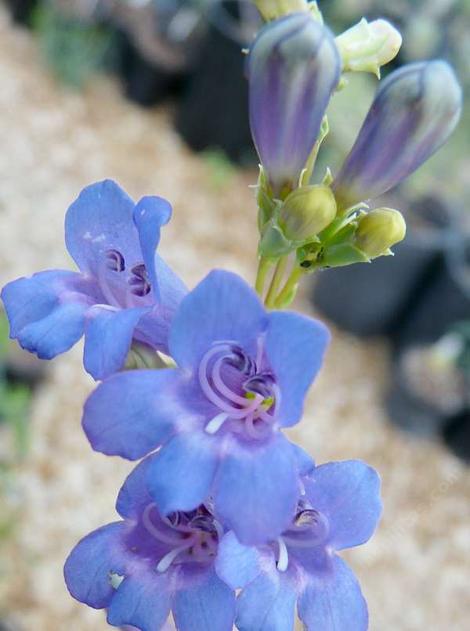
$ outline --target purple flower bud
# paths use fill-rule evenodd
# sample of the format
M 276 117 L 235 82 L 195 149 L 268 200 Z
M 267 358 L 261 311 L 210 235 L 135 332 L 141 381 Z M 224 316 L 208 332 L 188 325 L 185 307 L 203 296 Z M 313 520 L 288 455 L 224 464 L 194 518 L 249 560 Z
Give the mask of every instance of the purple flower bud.
M 330 98 L 340 78 L 341 60 L 333 37 L 327 29 L 305 12 L 291 14 L 270 23 L 261 30 L 251 49 L 248 60 L 248 69 L 250 88 L 250 119 L 252 134 L 261 161 L 268 174 L 269 181 L 276 194 L 284 187 L 294 188 L 318 136 L 322 120 Z
M 460 116 L 462 101 L 462 92 L 452 68 L 444 61 L 437 61 L 410 64 L 391 74 L 381 85 L 356 141 L 345 161 L 333 185 L 339 208 L 343 209 L 360 202 L 383 194 L 413 172 L 444 144 L 456 126 Z

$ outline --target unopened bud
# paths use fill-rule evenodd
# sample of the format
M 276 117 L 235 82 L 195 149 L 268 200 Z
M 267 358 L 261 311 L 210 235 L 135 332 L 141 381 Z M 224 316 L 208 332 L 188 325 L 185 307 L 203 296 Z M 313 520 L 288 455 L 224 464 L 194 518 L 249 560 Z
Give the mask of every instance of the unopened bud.
M 370 72 L 380 76 L 380 68 L 391 61 L 397 55 L 402 43 L 402 38 L 398 30 L 385 20 L 376 20 L 370 23 L 364 18 L 360 22 L 346 31 L 335 39 L 338 48 L 342 59 L 344 71 Z
M 336 215 L 336 203 L 334 195 L 329 187 L 322 185 L 302 187 L 293 191 L 286 199 L 280 211 L 279 224 L 286 238 L 295 241 L 305 241 L 314 237 L 331 223 Z
M 340 79 L 341 61 L 332 34 L 307 12 L 298 12 L 273 21 L 262 28 L 250 50 L 247 66 L 249 78 L 249 109 L 252 134 L 262 164 L 275 195 L 279 195 L 283 189 L 292 190 L 296 186 L 320 132 L 321 123 L 331 96 Z
M 445 62 L 437 60 L 406 65 L 391 74 L 382 82 L 356 141 L 333 184 L 339 211 L 348 208 L 359 202 L 377 197 L 387 191 L 413 172 L 444 144 L 458 123 L 462 107 L 462 91 L 451 67 Z
M 308 4 L 307 0 L 255 0 L 255 3 L 263 17 L 266 21 L 273 20 L 286 14 L 301 11 L 308 11 Z
M 365 215 L 359 220 L 359 224 L 355 234 L 355 246 L 363 252 L 370 258 L 374 258 L 389 253 L 390 247 L 403 240 L 406 234 L 406 224 L 402 215 L 399 211 L 388 208 L 380 208 L 371 211 Z

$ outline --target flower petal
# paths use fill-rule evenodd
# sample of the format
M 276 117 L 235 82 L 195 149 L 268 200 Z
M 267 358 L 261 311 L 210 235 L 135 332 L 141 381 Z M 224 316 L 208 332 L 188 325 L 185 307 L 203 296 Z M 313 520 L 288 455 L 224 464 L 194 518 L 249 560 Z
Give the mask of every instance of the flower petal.
M 121 517 L 132 519 L 140 515 L 148 505 L 152 503 L 153 499 L 149 493 L 146 483 L 148 468 L 155 456 L 154 455 L 146 458 L 137 465 L 127 477 L 119 492 L 116 503 L 116 510 Z
M 65 237 L 67 249 L 81 271 L 97 275 L 103 254 L 108 250 L 117 250 L 123 255 L 127 266 L 131 267 L 142 261 L 138 233 L 133 220 L 134 202 L 113 180 L 105 180 L 86 187 L 68 209 L 65 221 Z
M 166 576 L 160 576 L 155 572 L 141 570 L 138 575 L 134 575 L 127 578 L 120 584 L 113 598 L 108 610 L 107 622 L 114 626 L 133 625 L 141 631 L 159 631 L 169 616 L 171 603 L 171 597 L 170 584 Z
M 299 494 L 299 480 L 296 456 L 289 442 L 280 434 L 276 434 L 269 440 L 261 444 L 233 441 L 221 461 L 216 479 L 214 494 L 216 510 L 228 528 L 233 530 L 241 542 L 250 545 L 261 544 L 278 537 L 289 524 L 294 514 Z
M 135 328 L 140 319 L 149 309 L 143 308 L 122 309 L 118 310 L 102 305 L 95 305 L 87 311 L 87 322 L 85 330 L 84 364 L 86 371 L 97 380 L 103 379 L 122 369 L 131 345 Z
M 259 549 L 253 546 L 247 546 L 240 543 L 234 533 L 230 530 L 222 539 L 219 545 L 215 566 L 216 571 L 219 577 L 233 589 L 243 588 L 254 580 L 259 575 L 262 570 L 262 564 L 263 554 Z
M 120 544 L 120 538 L 125 528 L 124 522 L 116 522 L 105 526 L 93 532 L 80 541 L 71 552 L 65 563 L 64 574 L 67 587 L 74 598 L 94 608 L 103 608 L 108 606 L 115 593 L 110 581 L 110 574 L 123 575 L 125 566 L 122 550 Z
M 216 450 L 217 440 L 199 431 L 178 434 L 167 443 L 156 455 L 148 469 L 147 480 L 148 488 L 156 503 L 160 513 L 165 515 L 177 510 L 185 511 L 195 509 L 207 499 L 217 467 L 218 455 Z
M 6 285 L 3 289 L 1 295 L 11 327 L 11 337 L 17 339 L 22 347 L 36 354 L 42 359 L 50 359 L 69 349 L 79 340 L 83 333 L 85 322 L 84 314 L 93 301 L 94 286 L 77 273 L 58 270 L 52 270 L 38 273 L 28 278 L 21 278 Z
M 380 497 L 380 479 L 376 471 L 362 461 L 352 460 L 340 462 L 333 462 L 318 466 L 304 481 L 307 496 L 315 508 L 326 516 L 330 525 L 329 544 L 333 549 L 338 550 L 363 544 L 371 537 L 378 523 L 382 510 L 382 505 Z
M 281 397 L 280 408 L 278 412 L 278 422 L 284 426 L 291 426 L 298 422 L 302 414 L 305 395 L 321 366 L 323 358 L 330 336 L 326 327 L 318 321 L 294 313 L 280 312 L 269 313 L 269 322 L 266 339 L 265 349 L 269 362 L 281 391 Z
M 262 574 L 242 591 L 237 603 L 237 613 L 236 624 L 238 631 L 292 631 L 295 623 L 295 605 L 297 597 L 297 593 L 294 582 L 285 574 L 278 572 L 273 564 L 271 569 Z
M 235 593 L 219 579 L 213 570 L 203 573 L 191 573 L 187 570 L 186 584 L 176 592 L 173 605 L 173 613 L 176 627 L 178 631 L 232 631 L 235 614 Z
M 167 311 L 173 315 L 181 301 L 188 292 L 187 287 L 181 279 L 165 262 L 158 254 L 155 254 L 154 260 L 155 272 L 158 282 L 160 297 L 160 303 Z
M 351 570 L 339 557 L 333 557 L 330 573 L 311 576 L 307 586 L 299 598 L 298 609 L 299 616 L 305 626 L 306 631 L 366 631 L 368 627 L 368 616 L 367 607 L 358 582 Z
M 242 346 L 247 353 L 255 355 L 257 338 L 266 326 L 266 314 L 255 292 L 238 276 L 232 273 L 218 270 L 211 272 L 199 285 L 184 298 L 171 326 L 169 346 L 172 356 L 180 366 L 190 369 L 195 367 L 214 342 L 221 341 L 234 341 Z
M 169 202 L 163 198 L 155 196 L 148 196 L 142 198 L 136 205 L 133 213 L 133 217 L 138 233 L 140 245 L 144 263 L 150 280 L 157 303 L 160 299 L 159 285 L 156 273 L 155 262 L 155 255 L 160 239 L 160 228 L 171 220 L 172 208 Z
M 110 455 L 117 455 L 132 460 L 139 459 L 165 442 L 173 434 L 174 416 L 181 411 L 176 402 L 171 398 L 179 382 L 178 370 L 164 369 L 160 371 L 152 370 L 137 370 L 115 375 L 99 385 L 85 403 L 82 423 L 85 432 L 94 450 Z

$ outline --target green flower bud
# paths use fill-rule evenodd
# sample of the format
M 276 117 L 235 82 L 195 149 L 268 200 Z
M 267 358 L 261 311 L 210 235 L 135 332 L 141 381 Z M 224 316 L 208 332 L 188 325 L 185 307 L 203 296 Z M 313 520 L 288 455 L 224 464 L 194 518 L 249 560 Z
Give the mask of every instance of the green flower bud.
M 388 208 L 380 208 L 371 211 L 360 218 L 354 239 L 355 246 L 365 253 L 368 257 L 373 258 L 383 255 L 389 254 L 389 248 L 404 239 L 406 232 L 406 224 L 402 215 L 399 211 Z
M 341 55 L 344 71 L 372 72 L 380 77 L 380 67 L 388 63 L 398 54 L 402 41 L 400 33 L 388 22 L 384 20 L 376 20 L 370 23 L 364 17 L 360 22 L 340 35 L 335 40 Z
M 295 12 L 308 10 L 308 5 L 307 0 L 255 0 L 255 3 L 263 17 L 266 21 L 273 20 L 286 14 Z
M 279 224 L 287 239 L 295 241 L 305 241 L 312 239 L 332 222 L 336 215 L 336 203 L 334 195 L 328 186 L 320 185 L 315 185 L 298 188 L 288 195 L 279 212 Z

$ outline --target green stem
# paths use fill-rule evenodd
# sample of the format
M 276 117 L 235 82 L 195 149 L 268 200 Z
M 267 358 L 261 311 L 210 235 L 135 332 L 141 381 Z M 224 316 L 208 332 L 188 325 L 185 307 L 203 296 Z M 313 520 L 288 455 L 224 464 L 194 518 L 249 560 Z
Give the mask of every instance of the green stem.
M 265 305 L 269 308 L 273 308 L 275 302 L 276 296 L 283 279 L 288 259 L 287 256 L 284 256 L 279 259 L 277 263 L 265 301 Z
M 269 270 L 272 264 L 271 259 L 264 257 L 260 257 L 255 285 L 256 292 L 257 292 L 261 299 L 262 298 L 266 281 L 266 277 Z
M 289 277 L 281 291 L 277 297 L 274 302 L 276 308 L 283 308 L 289 305 L 294 297 L 300 280 L 302 276 L 305 272 L 300 266 L 296 265 L 292 271 Z

